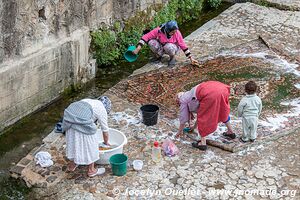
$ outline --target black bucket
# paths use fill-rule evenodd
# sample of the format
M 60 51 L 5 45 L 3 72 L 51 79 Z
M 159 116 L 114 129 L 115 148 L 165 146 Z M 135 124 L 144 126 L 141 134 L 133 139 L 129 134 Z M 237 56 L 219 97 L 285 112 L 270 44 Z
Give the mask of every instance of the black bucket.
M 142 120 L 145 125 L 150 126 L 157 124 L 159 109 L 160 108 L 156 105 L 153 105 L 149 104 L 147 105 L 143 105 L 140 109 L 142 112 L 142 119 L 144 120 Z

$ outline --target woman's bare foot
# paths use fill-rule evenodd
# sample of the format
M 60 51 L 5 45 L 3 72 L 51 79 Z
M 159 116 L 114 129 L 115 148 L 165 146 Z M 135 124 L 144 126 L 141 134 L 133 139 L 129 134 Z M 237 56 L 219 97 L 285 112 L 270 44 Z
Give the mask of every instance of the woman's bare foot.
M 78 165 L 75 164 L 74 161 L 70 161 L 68 164 L 67 169 L 70 173 L 71 172 L 75 171 L 78 166 Z
M 175 138 L 177 138 L 181 137 L 182 133 L 177 133 L 175 136 Z

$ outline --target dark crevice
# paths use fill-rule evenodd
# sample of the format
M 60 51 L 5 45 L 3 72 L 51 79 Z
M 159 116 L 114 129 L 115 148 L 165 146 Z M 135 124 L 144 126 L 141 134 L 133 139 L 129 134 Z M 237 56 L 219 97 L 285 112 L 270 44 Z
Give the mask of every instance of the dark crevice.
M 42 9 L 39 10 L 38 13 L 39 18 L 42 18 L 43 20 L 47 20 L 46 16 L 45 15 L 45 8 L 43 5 Z

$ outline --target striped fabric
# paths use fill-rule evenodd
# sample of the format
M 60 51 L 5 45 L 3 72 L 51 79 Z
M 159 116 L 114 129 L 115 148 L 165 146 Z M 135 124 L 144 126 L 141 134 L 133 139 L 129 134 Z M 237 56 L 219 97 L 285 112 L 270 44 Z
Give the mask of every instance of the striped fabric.
M 84 134 L 91 135 L 95 134 L 97 130 L 97 128 L 92 118 L 93 114 L 92 106 L 88 103 L 83 101 L 78 101 L 71 104 L 66 108 L 64 112 L 63 122 L 62 127 L 64 132 L 71 128 L 75 130 Z

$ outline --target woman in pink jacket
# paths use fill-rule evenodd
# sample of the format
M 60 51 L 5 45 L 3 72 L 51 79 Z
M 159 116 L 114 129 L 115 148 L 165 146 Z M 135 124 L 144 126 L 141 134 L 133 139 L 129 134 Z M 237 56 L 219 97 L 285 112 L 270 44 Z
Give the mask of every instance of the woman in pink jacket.
M 180 32 L 176 21 L 172 20 L 173 21 L 169 21 L 154 29 L 142 36 L 141 40 L 139 42 L 135 51 L 133 51 L 134 54 L 138 54 L 143 45 L 148 44 L 151 50 L 155 55 L 153 62 L 160 62 L 163 55 L 164 54 L 168 54 L 170 57 L 170 61 L 169 59 L 168 65 L 171 66 L 175 65 L 176 61 L 175 56 L 181 48 L 183 50 L 187 58 L 189 58 L 192 64 L 197 63 L 197 61 L 193 59 L 191 53 L 188 48 L 183 39 L 181 32 Z

